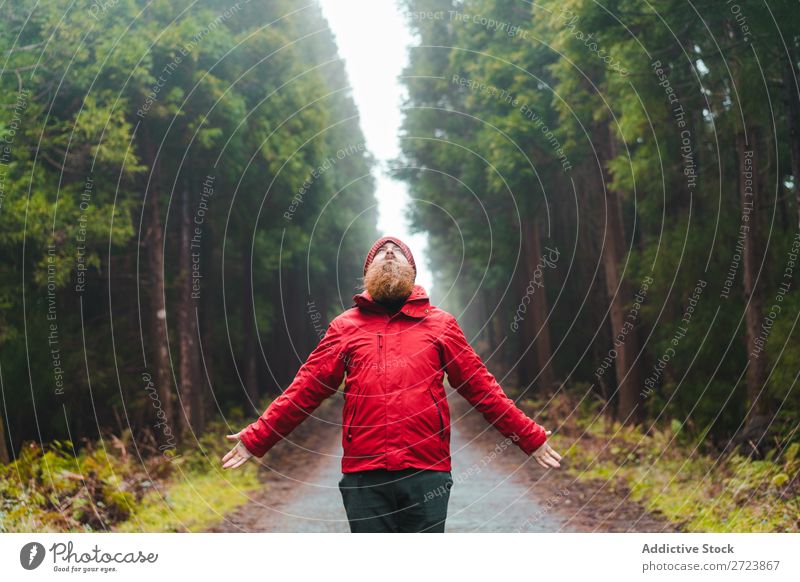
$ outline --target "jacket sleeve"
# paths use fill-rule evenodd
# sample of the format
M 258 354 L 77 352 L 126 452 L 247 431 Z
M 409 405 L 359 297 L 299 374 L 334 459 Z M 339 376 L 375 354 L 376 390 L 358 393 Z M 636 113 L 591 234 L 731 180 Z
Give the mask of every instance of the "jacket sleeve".
M 528 456 L 546 442 L 545 429 L 525 415 L 505 393 L 494 377 L 468 342 L 455 317 L 451 316 L 442 337 L 444 368 L 451 386 L 475 408 L 483 415 L 485 419 L 507 438 L 511 438 Z
M 291 432 L 327 398 L 336 393 L 344 377 L 345 371 L 345 353 L 343 349 L 342 332 L 337 321 L 333 320 L 326 331 L 325 335 L 301 367 L 289 387 L 277 398 L 272 402 L 260 417 L 241 432 L 240 439 L 246 448 L 256 457 L 261 457 L 279 441 Z

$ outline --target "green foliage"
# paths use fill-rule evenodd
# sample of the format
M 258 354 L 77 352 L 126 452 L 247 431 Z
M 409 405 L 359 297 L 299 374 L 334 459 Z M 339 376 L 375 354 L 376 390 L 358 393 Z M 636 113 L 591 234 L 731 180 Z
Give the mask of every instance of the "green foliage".
M 579 480 L 599 480 L 613 491 L 620 481 L 629 491 L 632 499 L 640 502 L 649 510 L 661 513 L 689 532 L 800 532 L 800 462 L 797 458 L 797 443 L 789 447 L 783 456 L 773 460 L 752 460 L 735 450 L 726 453 L 716 450 L 701 454 L 693 443 L 683 443 L 679 437 L 685 430 L 677 419 L 664 420 L 660 425 L 647 428 L 624 426 L 617 422 L 606 422 L 587 412 L 585 407 L 572 405 L 574 398 L 561 393 L 548 407 L 574 410 L 575 414 L 560 426 L 552 438 L 552 446 L 563 454 L 566 469 Z M 544 402 L 529 402 L 530 410 L 537 410 Z
M 0 178 L 0 366 L 4 383 L 13 450 L 30 438 L 45 442 L 71 434 L 95 438 L 102 429 L 127 422 L 136 427 L 135 439 L 143 440 L 156 422 L 158 410 L 143 386 L 143 371 L 158 379 L 156 354 L 166 343 L 170 349 L 161 371 L 183 385 L 193 379 L 178 377 L 182 362 L 206 373 L 220 408 L 242 404 L 240 380 L 244 346 L 289 345 L 309 352 L 317 337 L 303 316 L 309 281 L 319 305 L 329 311 L 340 290 L 338 276 L 354 281 L 360 275 L 365 250 L 377 238 L 372 159 L 366 148 L 352 97 L 342 89 L 347 77 L 318 5 L 299 11 L 287 0 L 258 0 L 229 4 L 206 0 L 187 6 L 165 1 L 126 0 L 103 6 L 89 0 L 42 2 L 24 0 L 0 7 L 0 45 L 7 60 L 0 81 L 0 107 L 0 135 L 9 147 Z M 198 265 L 203 294 L 189 309 L 200 314 L 201 357 L 197 341 L 182 352 L 176 314 L 185 307 L 182 284 Z M 258 380 L 288 377 L 297 370 L 287 353 L 271 355 Z M 161 276 L 168 330 L 165 338 L 155 327 Z M 177 434 L 181 425 L 174 385 L 155 387 L 173 396 L 170 429 Z M 195 234 L 201 230 L 189 253 L 181 251 L 181 236 Z M 201 200 L 206 176 L 213 176 L 213 195 Z M 160 268 L 150 252 L 158 239 L 162 243 Z M 56 362 L 69 382 L 63 387 L 56 384 Z M 287 330 L 283 324 L 286 309 L 298 311 Z M 285 215 L 305 186 L 304 195 L 289 219 Z M 98 500 L 120 508 L 125 498 Z M 320 174 L 316 170 L 331 158 L 337 162 Z M 281 386 L 263 386 L 262 391 L 276 392 Z M 287 307 L 285 296 L 301 300 Z
M 132 468 L 124 459 L 109 453 L 105 446 L 87 449 L 76 455 L 72 442 L 55 440 L 45 450 L 31 443 L 24 448 L 16 461 L 3 467 L 0 476 L 0 497 L 2 501 L 2 514 L 0 518 L 0 527 L 9 532 L 32 531 L 104 531 L 111 524 L 127 519 L 136 501 L 135 491 L 126 479 Z
M 611 294 L 603 278 L 619 279 L 634 295 L 648 278 L 652 278 L 635 320 L 639 376 L 653 380 L 654 389 L 641 403 L 648 419 L 664 416 L 682 420 L 681 441 L 718 446 L 741 434 L 754 383 L 741 375 L 747 357 L 747 315 L 763 321 L 783 282 L 798 216 L 792 145 L 798 139 L 788 102 L 797 100 L 800 8 L 787 0 L 770 4 L 775 20 L 754 0 L 737 3 L 738 14 L 709 2 L 689 9 L 684 1 L 670 0 L 658 4 L 625 0 L 602 4 L 589 0 L 544 1 L 532 4 L 477 0 L 405 0 L 410 13 L 440 12 L 444 17 L 411 19 L 420 44 L 411 51 L 405 83 L 409 93 L 398 173 L 408 184 L 414 199 L 434 202 L 410 209 L 412 227 L 431 237 L 431 261 L 448 292 L 448 309 L 474 317 L 474 329 L 489 336 L 510 365 L 524 366 L 532 343 L 542 341 L 542 329 L 524 330 L 510 338 L 503 331 L 514 317 L 528 280 L 524 263 L 538 260 L 526 254 L 525 230 L 537 223 L 539 242 L 565 250 L 570 266 L 546 273 L 547 326 L 557 375 L 591 385 L 615 406 L 616 373 L 598 379 L 594 373 L 620 331 L 609 327 Z M 784 445 L 799 438 L 796 380 L 800 354 L 793 336 L 799 304 L 795 266 L 789 290 L 766 344 L 769 374 L 764 404 L 771 421 L 769 439 Z M 743 178 L 736 137 L 745 132 L 761 159 L 756 178 L 760 189 L 756 220 L 760 233 L 755 262 L 764 308 L 760 313 L 743 288 L 744 260 L 738 238 L 746 224 L 738 190 Z M 616 274 L 605 265 L 609 229 L 619 230 L 626 255 L 615 262 Z M 610 199 L 620 200 L 622 224 L 609 223 Z M 530 383 L 535 370 L 527 370 L 519 383 Z M 485 310 L 474 308 L 476 295 L 489 307 Z M 633 296 L 622 311 L 633 313 Z M 655 367 L 669 356 L 662 372 Z M 562 166 L 562 152 L 572 169 Z
M 122 531 L 129 532 L 200 531 L 219 520 L 221 516 L 248 501 L 248 494 L 260 487 L 257 463 L 250 463 L 234 471 L 222 470 L 220 460 L 231 448 L 231 442 L 220 436 L 230 432 L 230 422 L 242 423 L 241 415 L 232 414 L 226 423 L 218 421 L 210 424 L 195 449 L 175 456 L 172 451 L 143 458 L 136 456 L 128 431 L 120 437 L 112 435 L 101 441 L 87 442 L 79 452 L 70 441 L 53 440 L 44 450 L 31 442 L 25 446 L 16 461 L 0 468 L 0 531 L 9 532 Z

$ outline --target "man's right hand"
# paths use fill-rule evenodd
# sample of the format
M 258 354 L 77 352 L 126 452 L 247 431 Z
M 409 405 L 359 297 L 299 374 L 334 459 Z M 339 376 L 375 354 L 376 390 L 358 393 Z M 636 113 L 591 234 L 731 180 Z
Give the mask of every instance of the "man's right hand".
M 544 468 L 559 468 L 560 464 L 559 462 L 562 458 L 555 450 L 551 448 L 549 444 L 546 442 L 532 453 L 532 457 Z M 549 436 L 553 431 L 546 431 L 546 435 Z
M 247 449 L 243 443 L 239 441 L 234 448 L 225 455 L 222 459 L 223 465 L 223 469 L 233 468 L 237 468 L 249 460 L 253 456 Z M 238 440 L 241 433 L 241 432 L 231 435 L 225 435 L 230 440 Z

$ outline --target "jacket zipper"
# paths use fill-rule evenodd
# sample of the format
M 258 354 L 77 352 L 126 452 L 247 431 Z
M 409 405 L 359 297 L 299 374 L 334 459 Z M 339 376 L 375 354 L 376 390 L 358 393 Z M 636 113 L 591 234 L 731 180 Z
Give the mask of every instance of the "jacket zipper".
M 438 402 L 435 397 L 431 388 L 429 385 L 428 390 L 433 400 L 436 407 L 440 422 L 440 434 L 443 439 L 444 437 L 444 427 L 443 416 Z
M 346 428 L 347 430 L 346 434 L 348 442 L 352 440 L 352 424 L 355 418 L 357 407 L 358 400 L 355 398 L 356 394 L 354 393 L 352 397 L 354 399 L 353 406 L 353 410 L 350 416 L 349 421 Z M 378 340 L 379 348 L 382 348 L 382 336 L 381 332 L 378 332 Z M 381 354 L 379 349 L 379 359 Z

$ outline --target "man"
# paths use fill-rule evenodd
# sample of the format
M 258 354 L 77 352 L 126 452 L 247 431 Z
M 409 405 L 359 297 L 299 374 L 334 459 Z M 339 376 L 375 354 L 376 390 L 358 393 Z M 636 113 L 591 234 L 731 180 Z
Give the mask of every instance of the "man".
M 286 391 L 274 400 L 259 419 L 228 439 L 241 441 L 222 458 L 223 468 L 236 468 L 253 456 L 261 457 L 312 413 L 324 399 L 336 393 L 346 374 L 342 443 L 344 455 L 339 486 L 352 532 L 443 532 L 451 486 L 450 415 L 442 378 L 446 372 L 449 384 L 502 433 L 545 468 L 559 468 L 561 456 L 546 443 L 549 432 L 525 415 L 506 395 L 466 339 L 454 316 L 431 305 L 424 289 L 415 283 L 416 266 L 409 247 L 397 237 L 383 236 L 374 243 L 364 262 L 364 291 L 353 296 L 354 305 L 332 320 L 322 340 L 309 356 Z

